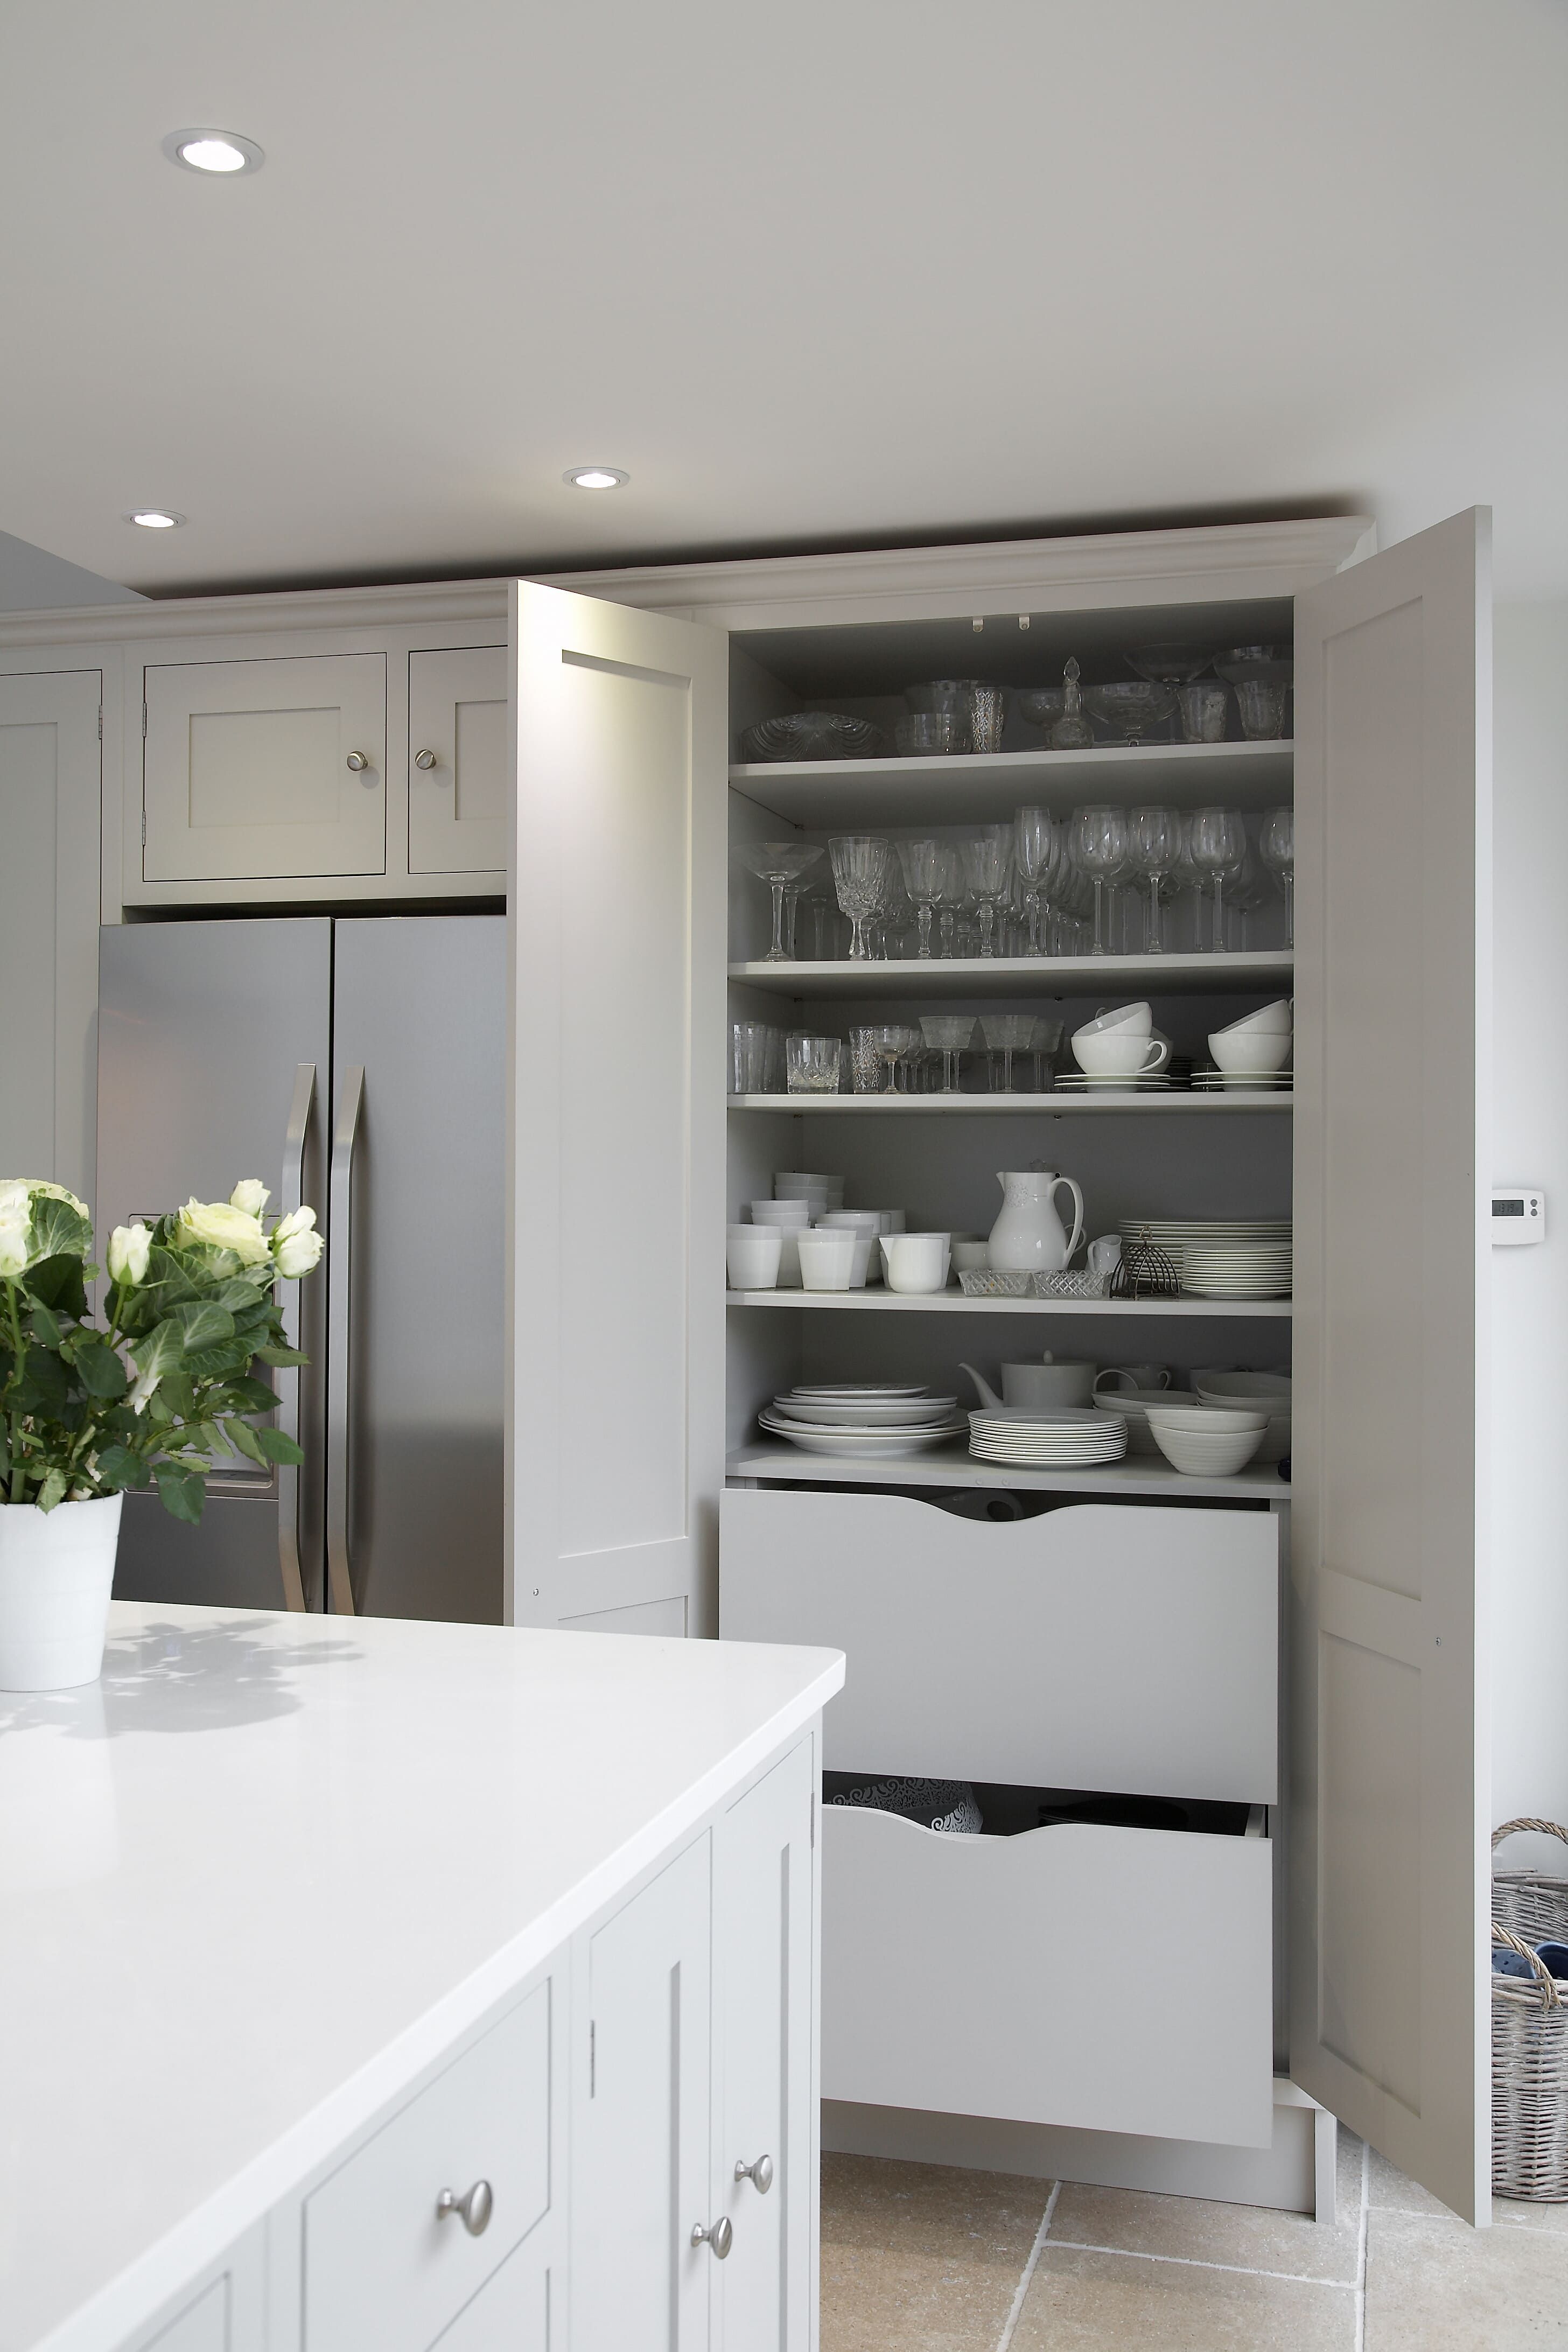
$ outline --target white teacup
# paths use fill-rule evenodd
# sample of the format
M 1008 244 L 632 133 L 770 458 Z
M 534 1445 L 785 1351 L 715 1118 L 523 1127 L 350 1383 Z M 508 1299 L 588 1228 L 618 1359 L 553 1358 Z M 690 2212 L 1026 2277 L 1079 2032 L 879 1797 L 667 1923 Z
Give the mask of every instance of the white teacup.
M 954 1271 L 960 1274 L 966 1271 L 981 1271 L 989 1269 L 990 1260 L 988 1241 L 955 1240 L 952 1244 L 952 1265 Z
M 934 1294 L 946 1288 L 949 1272 L 950 1241 L 947 1234 L 903 1234 L 881 1235 L 879 1244 L 889 1290 L 909 1294 Z
M 1121 1007 L 1108 1010 L 1099 1014 L 1075 1033 L 1075 1036 L 1109 1034 L 1115 1032 L 1149 1035 L 1152 1028 L 1152 1006 L 1147 1001 L 1141 1001 Z
M 1207 1043 L 1216 1066 L 1223 1072 L 1274 1072 L 1281 1069 L 1289 1057 L 1293 1041 L 1289 1034 L 1230 1029 L 1210 1034 Z
M 804 1289 L 810 1291 L 845 1291 L 850 1288 L 854 1261 L 861 1239 L 849 1230 L 816 1228 L 799 1235 L 796 1242 Z M 868 1241 L 862 1244 L 868 1250 Z
M 728 1230 L 727 1250 L 728 1277 L 731 1290 L 769 1290 L 778 1286 L 784 1236 L 777 1231 L 769 1231 L 754 1226 L 731 1226 Z
M 1293 1013 L 1291 1001 L 1278 1000 L 1251 1013 L 1242 1016 L 1224 1028 L 1219 1034 L 1237 1034 L 1254 1032 L 1289 1035 L 1293 1026 Z
M 855 1213 L 831 1213 L 815 1221 L 814 1231 L 845 1234 L 854 1245 L 848 1288 L 865 1287 L 871 1269 L 872 1254 L 879 1237 L 874 1218 L 857 1220 Z M 879 1276 L 880 1263 L 879 1255 L 876 1270 Z
M 1126 1076 L 1152 1073 L 1163 1069 L 1170 1057 L 1170 1046 L 1166 1040 L 1134 1032 L 1078 1032 L 1071 1040 L 1075 1057 L 1087 1075 Z

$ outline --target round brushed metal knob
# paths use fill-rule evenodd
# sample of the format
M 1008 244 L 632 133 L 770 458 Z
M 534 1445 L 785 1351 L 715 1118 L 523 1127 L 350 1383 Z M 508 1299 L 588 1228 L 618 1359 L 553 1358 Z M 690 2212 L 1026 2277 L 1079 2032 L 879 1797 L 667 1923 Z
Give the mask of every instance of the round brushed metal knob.
M 461 2198 L 447 2188 L 441 2191 L 437 2201 L 436 2211 L 438 2221 L 453 2214 L 459 2218 L 469 2234 L 476 2237 L 483 2233 L 491 2218 L 493 2210 L 493 2192 L 488 2180 L 480 2178 Z
M 432 770 L 437 765 L 437 756 L 434 751 L 427 749 L 422 749 L 415 754 L 415 764 L 417 769 L 426 772 Z
M 371 764 L 369 759 L 362 752 L 355 751 L 347 754 L 346 764 L 351 772 L 357 773 L 367 771 Z
M 736 2182 L 749 2178 L 759 2193 L 765 2195 L 771 2188 L 774 2176 L 773 2161 L 770 2154 L 764 2153 L 750 2164 L 738 2160 L 733 2170 Z
M 727 2215 L 721 2217 L 709 2229 L 700 2223 L 694 2226 L 691 2236 L 691 2244 L 695 2247 L 706 2242 L 716 2258 L 723 2261 L 731 2251 L 733 2236 L 732 2224 Z

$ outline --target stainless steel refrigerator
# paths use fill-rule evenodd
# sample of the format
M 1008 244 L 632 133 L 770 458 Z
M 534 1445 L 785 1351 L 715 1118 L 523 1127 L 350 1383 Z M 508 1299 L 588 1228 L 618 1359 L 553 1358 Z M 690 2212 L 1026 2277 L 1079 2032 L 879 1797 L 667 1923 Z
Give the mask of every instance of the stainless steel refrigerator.
M 316 1275 L 281 1289 L 310 1364 L 300 1374 L 277 1373 L 280 1419 L 305 1448 L 304 1467 L 265 1474 L 240 1461 L 211 1481 L 200 1528 L 174 1521 L 153 1496 L 127 1495 L 115 1591 L 121 1597 L 485 1622 L 502 1618 L 505 922 L 499 916 L 161 921 L 103 929 L 100 937 L 98 1212 L 100 1232 L 200 1199 L 226 1199 L 238 1178 L 258 1175 L 274 1191 L 268 1215 L 306 1200 L 316 1207 L 327 1250 Z

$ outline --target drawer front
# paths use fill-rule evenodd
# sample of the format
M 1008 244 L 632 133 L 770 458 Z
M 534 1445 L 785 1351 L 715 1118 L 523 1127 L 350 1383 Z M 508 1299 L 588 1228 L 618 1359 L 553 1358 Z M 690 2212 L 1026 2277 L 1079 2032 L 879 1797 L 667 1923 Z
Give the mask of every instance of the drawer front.
M 387 2123 L 306 2200 L 304 2216 L 304 2346 L 310 2352 L 426 2352 L 548 2209 L 551 2200 L 551 1986 L 542 1985 Z M 461 2197 L 481 2178 L 490 2182 L 493 2215 L 484 2233 L 472 2237 L 458 2216 L 437 2217 L 437 2199 L 446 2188 Z
M 1007 1839 L 940 1834 L 884 1813 L 828 1806 L 823 1809 L 823 2096 L 838 2100 L 1249 2147 L 1268 2146 L 1272 2130 L 1271 1845 L 1266 1841 L 1063 1823 Z
M 1012 1524 L 970 1521 L 906 1497 L 731 1489 L 721 1499 L 721 1632 L 728 1638 L 840 1647 L 847 1656 L 847 1685 L 825 1712 L 825 1761 L 828 1768 L 1264 1803 L 1277 1801 L 1279 1522 L 1269 1514 L 1081 1504 Z
M 471 872 L 504 875 L 508 861 L 509 770 L 506 647 L 499 646 L 416 652 L 409 656 L 408 864 L 411 874 Z
M 438 2340 L 438 2352 L 550 2352 L 552 2270 L 542 2253 L 535 2254 L 536 2239 L 516 2249 Z
M 142 2352 L 230 2352 L 229 2316 L 229 2281 L 221 2277 L 214 2281 L 191 2305 L 147 2343 Z
M 385 872 L 386 667 L 384 655 L 362 654 L 148 667 L 142 677 L 147 721 L 143 751 L 143 878 L 150 881 L 373 875 Z

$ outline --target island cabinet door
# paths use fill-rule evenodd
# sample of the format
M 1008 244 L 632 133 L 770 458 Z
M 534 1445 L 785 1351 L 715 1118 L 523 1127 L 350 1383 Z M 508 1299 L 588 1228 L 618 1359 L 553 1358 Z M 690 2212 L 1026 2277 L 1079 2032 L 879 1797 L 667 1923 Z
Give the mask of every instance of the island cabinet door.
M 716 1629 L 716 1519 L 723 1468 L 725 912 L 728 659 L 722 633 L 523 583 L 514 590 L 515 829 L 511 845 L 513 1196 L 510 1621 L 612 1633 L 701 1633 Z
M 571 2211 L 571 2352 L 707 2352 L 713 2300 L 716 2243 L 708 2234 L 720 2218 L 710 2202 L 711 1832 L 704 1832 L 585 1941 L 578 1956 Z
M 817 2153 L 818 2149 L 815 2000 L 816 1896 L 814 1825 L 816 1743 L 805 1738 L 721 1818 L 714 1833 L 714 2169 L 711 2205 L 732 2221 L 731 2251 L 717 2269 L 717 2335 L 724 2352 L 808 2352 L 815 2339 Z

